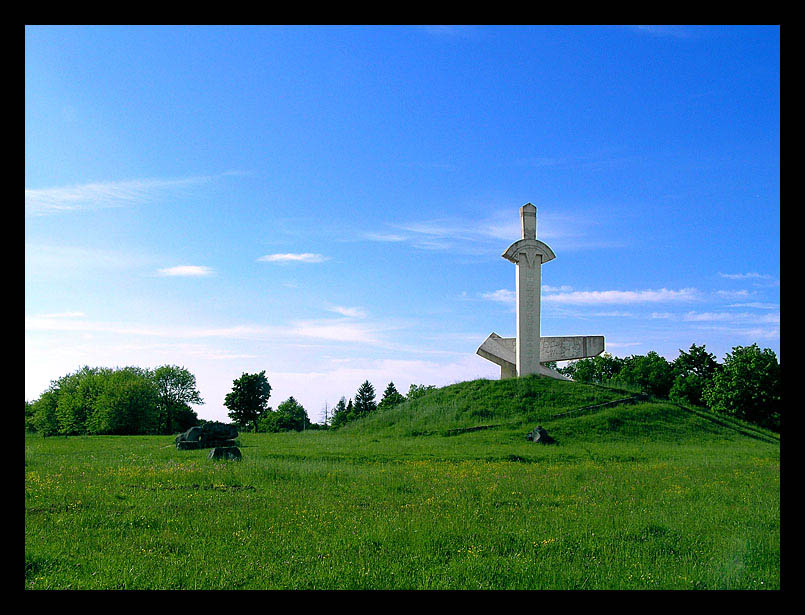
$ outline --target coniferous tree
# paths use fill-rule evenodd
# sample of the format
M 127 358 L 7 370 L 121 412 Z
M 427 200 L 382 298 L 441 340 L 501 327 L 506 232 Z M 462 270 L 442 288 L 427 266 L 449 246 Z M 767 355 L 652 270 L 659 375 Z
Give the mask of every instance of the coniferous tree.
M 333 429 L 339 427 L 348 421 L 347 414 L 347 406 L 346 399 L 342 396 L 334 408 L 332 417 L 330 421 L 330 425 Z
M 378 410 L 383 410 L 391 408 L 405 401 L 405 397 L 397 390 L 393 382 L 390 382 L 384 391 L 383 396 L 378 405 Z
M 359 388 L 356 394 L 354 407 L 353 411 L 357 418 L 363 417 L 373 412 L 377 409 L 377 405 L 375 401 L 375 391 L 373 386 L 367 379 Z

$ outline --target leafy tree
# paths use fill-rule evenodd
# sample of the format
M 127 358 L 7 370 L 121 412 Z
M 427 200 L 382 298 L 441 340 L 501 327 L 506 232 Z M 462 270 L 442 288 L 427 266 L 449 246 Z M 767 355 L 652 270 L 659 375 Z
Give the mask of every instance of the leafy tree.
M 619 378 L 629 384 L 636 385 L 644 392 L 658 397 L 667 398 L 674 380 L 674 371 L 671 364 L 663 357 L 654 351 L 650 351 L 647 355 L 635 355 L 628 358 L 619 373 Z
M 31 404 L 33 412 L 32 424 L 36 431 L 44 436 L 56 435 L 59 430 L 57 411 L 59 392 L 58 381 L 54 381 L 46 391 L 36 400 Z
M 674 367 L 679 374 L 685 374 L 694 373 L 705 380 L 709 380 L 718 370 L 719 366 L 714 355 L 706 351 L 705 345 L 697 346 L 694 342 L 687 353 L 680 349 L 680 354 L 673 363 Z
M 378 410 L 382 410 L 389 409 L 405 401 L 405 397 L 397 390 L 393 382 L 390 382 L 384 391 L 383 396 L 378 405 Z
M 678 374 L 675 378 L 672 386 L 669 392 L 669 398 L 674 401 L 683 405 L 704 406 L 703 394 L 704 388 L 707 382 L 695 372 L 691 372 L 686 374 Z
M 260 431 L 274 432 L 295 430 L 296 431 L 301 431 L 310 427 L 311 423 L 305 409 L 293 396 L 279 404 L 276 411 L 269 411 L 264 414 L 259 423 Z
M 92 412 L 87 419 L 86 432 L 92 434 L 157 434 L 159 417 L 158 412 L 159 395 L 153 381 L 147 371 L 132 366 L 104 374 L 103 385 L 96 399 Z
M 204 403 L 197 388 L 195 376 L 185 368 L 172 365 L 167 365 L 156 368 L 152 375 L 158 394 L 158 432 L 163 435 L 185 431 L 198 423 L 198 417 L 189 404 L 200 404 Z
M 59 382 L 59 392 L 56 414 L 60 434 L 64 435 L 83 434 L 87 433 L 87 421 L 94 411 L 97 399 L 103 390 L 105 383 L 105 378 L 113 371 L 107 368 L 92 368 L 85 366 L 75 372 L 62 377 Z
M 233 381 L 233 390 L 225 396 L 224 404 L 228 410 L 228 415 L 233 421 L 244 429 L 251 425 L 252 430 L 256 431 L 258 421 L 267 408 L 267 403 L 270 396 L 271 387 L 267 380 L 263 369 L 259 374 L 243 373 L 241 377 Z
M 409 387 L 409 390 L 406 399 L 410 401 L 411 400 L 416 399 L 424 395 L 431 390 L 435 390 L 435 385 L 417 385 L 412 383 Z
M 36 428 L 34 424 L 34 408 L 33 404 L 25 400 L 25 432 L 35 432 Z
M 353 412 L 357 418 L 365 416 L 373 412 L 377 409 L 377 404 L 375 400 L 375 391 L 373 386 L 368 380 L 361 384 L 356 394 Z
M 617 378 L 626 361 L 605 352 L 597 356 L 570 362 L 563 368 L 557 368 L 557 371 L 571 377 L 574 381 L 592 383 L 605 383 Z
M 709 382 L 720 367 L 713 354 L 707 352 L 704 345 L 699 346 L 692 344 L 689 352 L 685 352 L 680 349 L 680 355 L 672 364 L 676 374 L 675 379 L 669 393 L 669 398 L 682 404 L 688 404 L 698 406 L 704 406 L 703 393 L 705 385 Z
M 775 429 L 780 428 L 781 400 L 781 369 L 775 354 L 771 349 L 766 348 L 761 351 L 756 343 L 746 347 L 736 346 L 726 355 L 722 367 L 704 387 L 703 398 L 708 407 L 717 412 L 728 414 Z

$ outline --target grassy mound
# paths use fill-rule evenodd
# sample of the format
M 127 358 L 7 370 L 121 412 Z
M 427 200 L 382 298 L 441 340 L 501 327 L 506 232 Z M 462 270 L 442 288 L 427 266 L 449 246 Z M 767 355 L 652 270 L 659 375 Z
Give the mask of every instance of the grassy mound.
M 36 589 L 776 589 L 780 587 L 779 439 L 769 432 L 700 410 L 688 410 L 663 400 L 590 407 L 628 396 L 628 392 L 568 382 L 523 377 L 516 380 L 467 382 L 432 391 L 423 397 L 333 431 L 241 434 L 243 460 L 235 462 L 211 462 L 204 450 L 178 451 L 168 436 L 85 436 L 46 438 L 30 433 L 25 440 L 25 588 Z M 559 444 L 544 447 L 525 440 L 525 432 L 537 424 L 544 425 Z
M 684 408 L 666 400 L 633 401 L 635 393 L 627 390 L 580 383 L 555 380 L 534 376 L 504 380 L 476 380 L 459 383 L 430 391 L 422 396 L 385 411 L 381 411 L 342 427 L 339 432 L 368 435 L 405 437 L 427 435 L 453 436 L 485 429 L 525 431 L 540 423 L 553 435 L 564 440 L 614 439 L 619 440 L 644 439 L 663 441 L 679 441 L 733 438 L 746 436 L 772 443 L 779 443 L 779 435 L 762 428 L 704 410 Z M 623 404 L 605 405 L 623 399 Z

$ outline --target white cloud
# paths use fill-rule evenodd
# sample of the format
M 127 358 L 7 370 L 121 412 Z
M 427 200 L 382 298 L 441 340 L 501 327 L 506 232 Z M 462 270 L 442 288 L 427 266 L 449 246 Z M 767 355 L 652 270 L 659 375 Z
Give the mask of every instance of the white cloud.
M 44 314 L 40 315 L 41 318 L 50 319 L 75 318 L 82 318 L 86 315 L 82 312 L 62 312 L 60 313 L 56 313 Z
M 675 320 L 681 322 L 711 322 L 744 323 L 779 324 L 780 320 L 779 314 L 756 314 L 745 312 L 701 312 L 689 311 L 689 312 L 678 314 L 666 312 L 659 313 L 655 312 L 650 315 L 653 319 Z
M 118 181 L 90 183 L 68 186 L 25 190 L 25 204 L 26 212 L 38 215 L 103 208 L 118 207 L 149 201 L 165 196 L 179 189 L 205 184 L 223 176 L 237 174 L 235 171 L 211 176 L 193 176 L 181 178 L 163 179 L 150 178 Z
M 310 253 L 279 253 L 261 256 L 256 260 L 259 262 L 293 262 L 320 263 L 330 259 L 329 258 L 320 254 Z
M 465 253 L 482 253 L 486 255 L 490 250 L 501 250 L 521 236 L 519 215 L 510 208 L 502 209 L 481 219 L 443 218 L 388 225 L 394 230 L 387 233 L 379 232 L 363 233 L 362 238 L 370 241 L 391 242 L 407 242 L 414 248 L 426 250 L 459 250 Z M 563 249 L 613 247 L 620 244 L 611 240 L 604 241 L 587 239 L 589 228 L 598 222 L 583 215 L 558 214 L 549 212 L 545 214 L 538 214 L 538 237 L 548 243 L 555 242 Z
M 330 306 L 326 308 L 329 311 L 340 314 L 347 317 L 354 318 L 365 318 L 367 315 L 366 311 L 362 308 L 358 307 L 334 306 Z
M 771 279 L 772 276 L 765 274 L 761 274 L 754 272 L 745 273 L 729 274 L 719 272 L 719 276 L 728 279 Z
M 350 342 L 377 344 L 379 340 L 376 335 L 377 327 L 362 323 L 356 323 L 350 320 L 334 319 L 324 320 L 298 321 L 291 326 L 288 331 L 289 334 L 319 340 L 327 341 Z
M 621 291 L 617 290 L 597 291 L 572 291 L 570 286 L 552 287 L 543 285 L 542 301 L 547 304 L 580 305 L 660 303 L 665 302 L 685 302 L 697 300 L 700 292 L 693 288 L 686 288 L 678 290 L 661 289 L 653 290 Z M 514 303 L 516 299 L 516 292 L 508 289 L 502 289 L 481 294 L 482 298 L 503 303 Z M 607 313 L 601 315 L 620 316 L 632 315 L 625 313 Z
M 204 266 L 184 265 L 160 269 L 159 268 L 158 274 L 162 276 L 185 277 L 201 277 L 210 275 L 214 272 L 210 267 Z
M 383 242 L 400 242 L 404 241 L 409 238 L 408 236 L 399 234 L 385 233 L 367 233 L 363 234 L 364 238 L 372 241 Z
M 543 301 L 547 303 L 587 305 L 614 304 L 658 303 L 669 302 L 687 302 L 697 300 L 700 292 L 693 288 L 685 288 L 678 290 L 671 290 L 663 288 L 656 290 L 647 290 L 625 291 L 616 290 L 598 291 L 576 291 L 553 294 L 547 294 L 543 296 Z
M 516 292 L 508 289 L 500 289 L 495 291 L 482 294 L 481 297 L 488 300 L 504 303 L 514 303 L 516 300 Z
M 732 304 L 725 307 L 732 308 L 744 308 L 767 309 L 779 309 L 780 305 L 776 303 L 760 302 L 749 302 L 745 303 L 740 303 Z
M 753 294 L 746 290 L 737 290 L 733 291 L 729 290 L 719 290 L 714 292 L 718 297 L 726 299 L 737 299 L 746 298 Z

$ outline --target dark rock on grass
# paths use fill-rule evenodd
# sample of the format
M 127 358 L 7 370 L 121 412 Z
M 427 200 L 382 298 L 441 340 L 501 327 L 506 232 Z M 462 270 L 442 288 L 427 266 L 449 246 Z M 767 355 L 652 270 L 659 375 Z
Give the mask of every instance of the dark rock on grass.
M 239 448 L 234 446 L 229 446 L 227 447 L 216 447 L 211 450 L 208 456 L 208 459 L 219 460 L 242 460 L 242 455 Z
M 542 426 L 538 426 L 526 435 L 526 439 L 530 441 L 537 442 L 543 444 L 548 444 L 555 443 L 555 441 L 547 432 Z
M 199 426 L 195 426 L 180 434 L 176 438 L 176 445 L 178 450 L 189 450 L 201 448 L 228 447 L 236 446 L 235 439 L 238 435 L 238 431 L 235 426 L 218 422 L 212 422 Z

